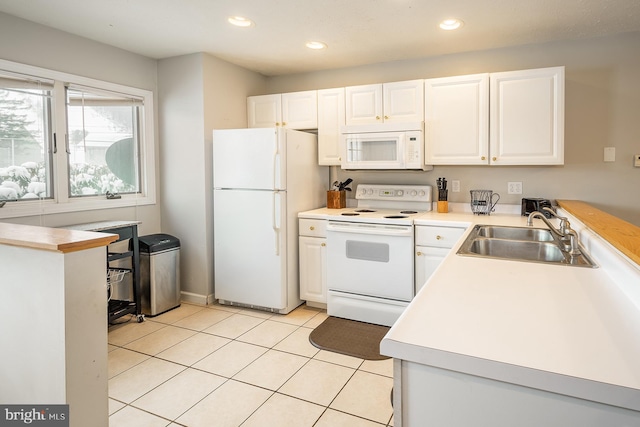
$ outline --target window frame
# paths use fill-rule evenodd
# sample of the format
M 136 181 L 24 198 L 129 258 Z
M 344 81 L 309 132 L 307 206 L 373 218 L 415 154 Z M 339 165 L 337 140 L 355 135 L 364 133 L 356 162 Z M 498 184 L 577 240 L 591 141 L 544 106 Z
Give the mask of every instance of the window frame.
M 154 96 L 152 91 L 41 68 L 0 59 L 0 69 L 21 74 L 54 81 L 51 108 L 51 125 L 56 136 L 57 145 L 54 149 L 51 170 L 53 181 L 51 188 L 54 196 L 50 199 L 8 201 L 0 210 L 0 219 L 27 216 L 37 216 L 51 214 L 127 207 L 143 205 L 152 205 L 156 203 L 155 144 Z M 140 193 L 123 194 L 117 199 L 108 199 L 103 195 L 76 197 L 71 197 L 69 193 L 69 178 L 67 146 L 66 85 L 74 85 L 141 98 L 144 105 L 139 118 L 141 135 L 140 140 Z

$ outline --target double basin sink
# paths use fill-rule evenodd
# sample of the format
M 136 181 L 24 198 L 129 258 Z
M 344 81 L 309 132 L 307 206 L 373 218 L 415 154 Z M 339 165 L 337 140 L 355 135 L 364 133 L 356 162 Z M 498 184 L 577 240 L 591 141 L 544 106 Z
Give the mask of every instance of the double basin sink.
M 564 245 L 549 229 L 526 227 L 517 227 L 486 225 L 476 225 L 458 251 L 459 255 L 512 260 L 587 267 L 596 267 L 595 263 L 582 250 L 580 255 L 571 255 L 562 249 Z

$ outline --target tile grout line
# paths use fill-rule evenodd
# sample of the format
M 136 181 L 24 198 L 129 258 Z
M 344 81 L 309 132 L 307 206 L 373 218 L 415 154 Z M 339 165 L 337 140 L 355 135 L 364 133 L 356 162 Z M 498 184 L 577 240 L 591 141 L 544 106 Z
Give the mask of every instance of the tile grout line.
M 181 371 L 167 379 L 138 397 L 130 403 L 126 403 L 114 398 L 110 397 L 109 398 L 126 405 L 109 415 L 111 416 L 129 406 L 166 420 L 166 418 L 135 406 L 134 403 L 141 398 L 187 370 L 191 369 L 220 377 L 226 380 L 187 409 L 175 418 L 176 420 L 218 389 L 223 385 L 230 381 L 234 381 L 263 389 L 270 392 L 270 396 L 249 415 L 242 423 L 243 424 L 270 399 L 277 394 L 319 406 L 324 408 L 322 412 L 313 424 L 315 425 L 329 409 L 381 425 L 389 426 L 393 416 L 393 412 L 386 424 L 382 424 L 376 421 L 330 407 L 337 397 L 344 389 L 346 385 L 354 376 L 359 371 L 378 376 L 389 378 L 388 376 L 377 372 L 372 372 L 362 369 L 365 360 L 361 360 L 356 367 L 347 366 L 333 361 L 328 361 L 314 358 L 319 354 L 320 350 L 316 351 L 312 357 L 290 351 L 276 349 L 275 347 L 284 341 L 302 328 L 309 329 L 314 329 L 305 325 L 313 320 L 322 311 L 318 311 L 312 316 L 301 323 L 295 322 L 282 322 L 276 319 L 275 314 L 266 318 L 259 316 L 252 316 L 240 310 L 236 311 L 219 310 L 231 313 L 231 315 L 212 324 L 201 330 L 195 330 L 190 328 L 174 325 L 179 321 L 203 311 L 199 310 L 172 323 L 166 323 L 158 320 L 148 319 L 149 321 L 163 326 L 160 328 L 121 345 L 109 344 L 114 347 L 123 349 L 149 357 L 143 361 L 138 363 L 115 375 L 113 378 L 123 374 L 141 363 L 153 358 L 183 367 Z M 252 345 L 266 349 L 305 358 L 306 360 L 303 365 L 299 368 L 281 385 L 275 391 L 270 389 L 247 382 L 236 379 L 235 376 L 254 363 L 262 356 L 260 356 L 232 376 L 228 377 L 210 372 L 193 366 L 205 358 L 225 347 L 235 341 L 245 344 Z M 328 405 L 324 405 L 309 401 L 296 396 L 291 396 L 280 391 L 284 385 L 288 381 L 302 369 L 309 364 L 311 360 L 322 362 L 351 369 L 354 369 L 349 378 L 336 394 Z M 224 339 L 228 339 L 229 341 L 209 354 L 199 359 L 190 365 L 187 365 L 163 358 L 157 355 L 201 333 Z M 195 332 L 194 334 L 168 347 L 153 355 L 124 347 L 126 345 L 163 329 L 169 326 Z M 278 323 L 294 326 L 296 327 L 284 337 L 269 347 L 244 341 L 238 339 L 260 325 L 264 324 L 268 319 Z M 236 314 L 239 314 L 263 320 L 261 322 L 234 338 L 225 337 L 204 331 L 206 329 L 231 317 Z M 168 421 L 180 424 L 174 420 Z M 123 322 L 125 325 L 131 321 Z

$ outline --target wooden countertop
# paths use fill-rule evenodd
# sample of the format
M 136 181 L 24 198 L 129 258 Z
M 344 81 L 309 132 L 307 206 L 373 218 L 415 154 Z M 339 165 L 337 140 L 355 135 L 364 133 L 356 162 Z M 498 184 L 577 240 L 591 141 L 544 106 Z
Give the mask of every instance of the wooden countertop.
M 637 264 L 640 265 L 640 228 L 630 223 L 605 212 L 595 208 L 584 202 L 573 200 L 557 200 L 558 205 L 574 216 L 582 222 L 588 227 Z
M 57 251 L 65 253 L 83 250 L 98 247 L 105 246 L 119 238 L 117 234 L 73 230 L 6 223 L 0 223 L 0 244 L 52 251 Z

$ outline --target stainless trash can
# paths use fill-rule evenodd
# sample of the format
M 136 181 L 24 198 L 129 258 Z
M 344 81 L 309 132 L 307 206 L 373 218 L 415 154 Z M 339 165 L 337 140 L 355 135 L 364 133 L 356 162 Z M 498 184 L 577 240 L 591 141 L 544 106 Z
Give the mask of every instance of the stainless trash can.
M 178 238 L 167 234 L 154 234 L 139 237 L 140 261 L 140 274 L 141 310 L 144 315 L 155 316 L 177 307 L 180 305 L 180 242 Z

